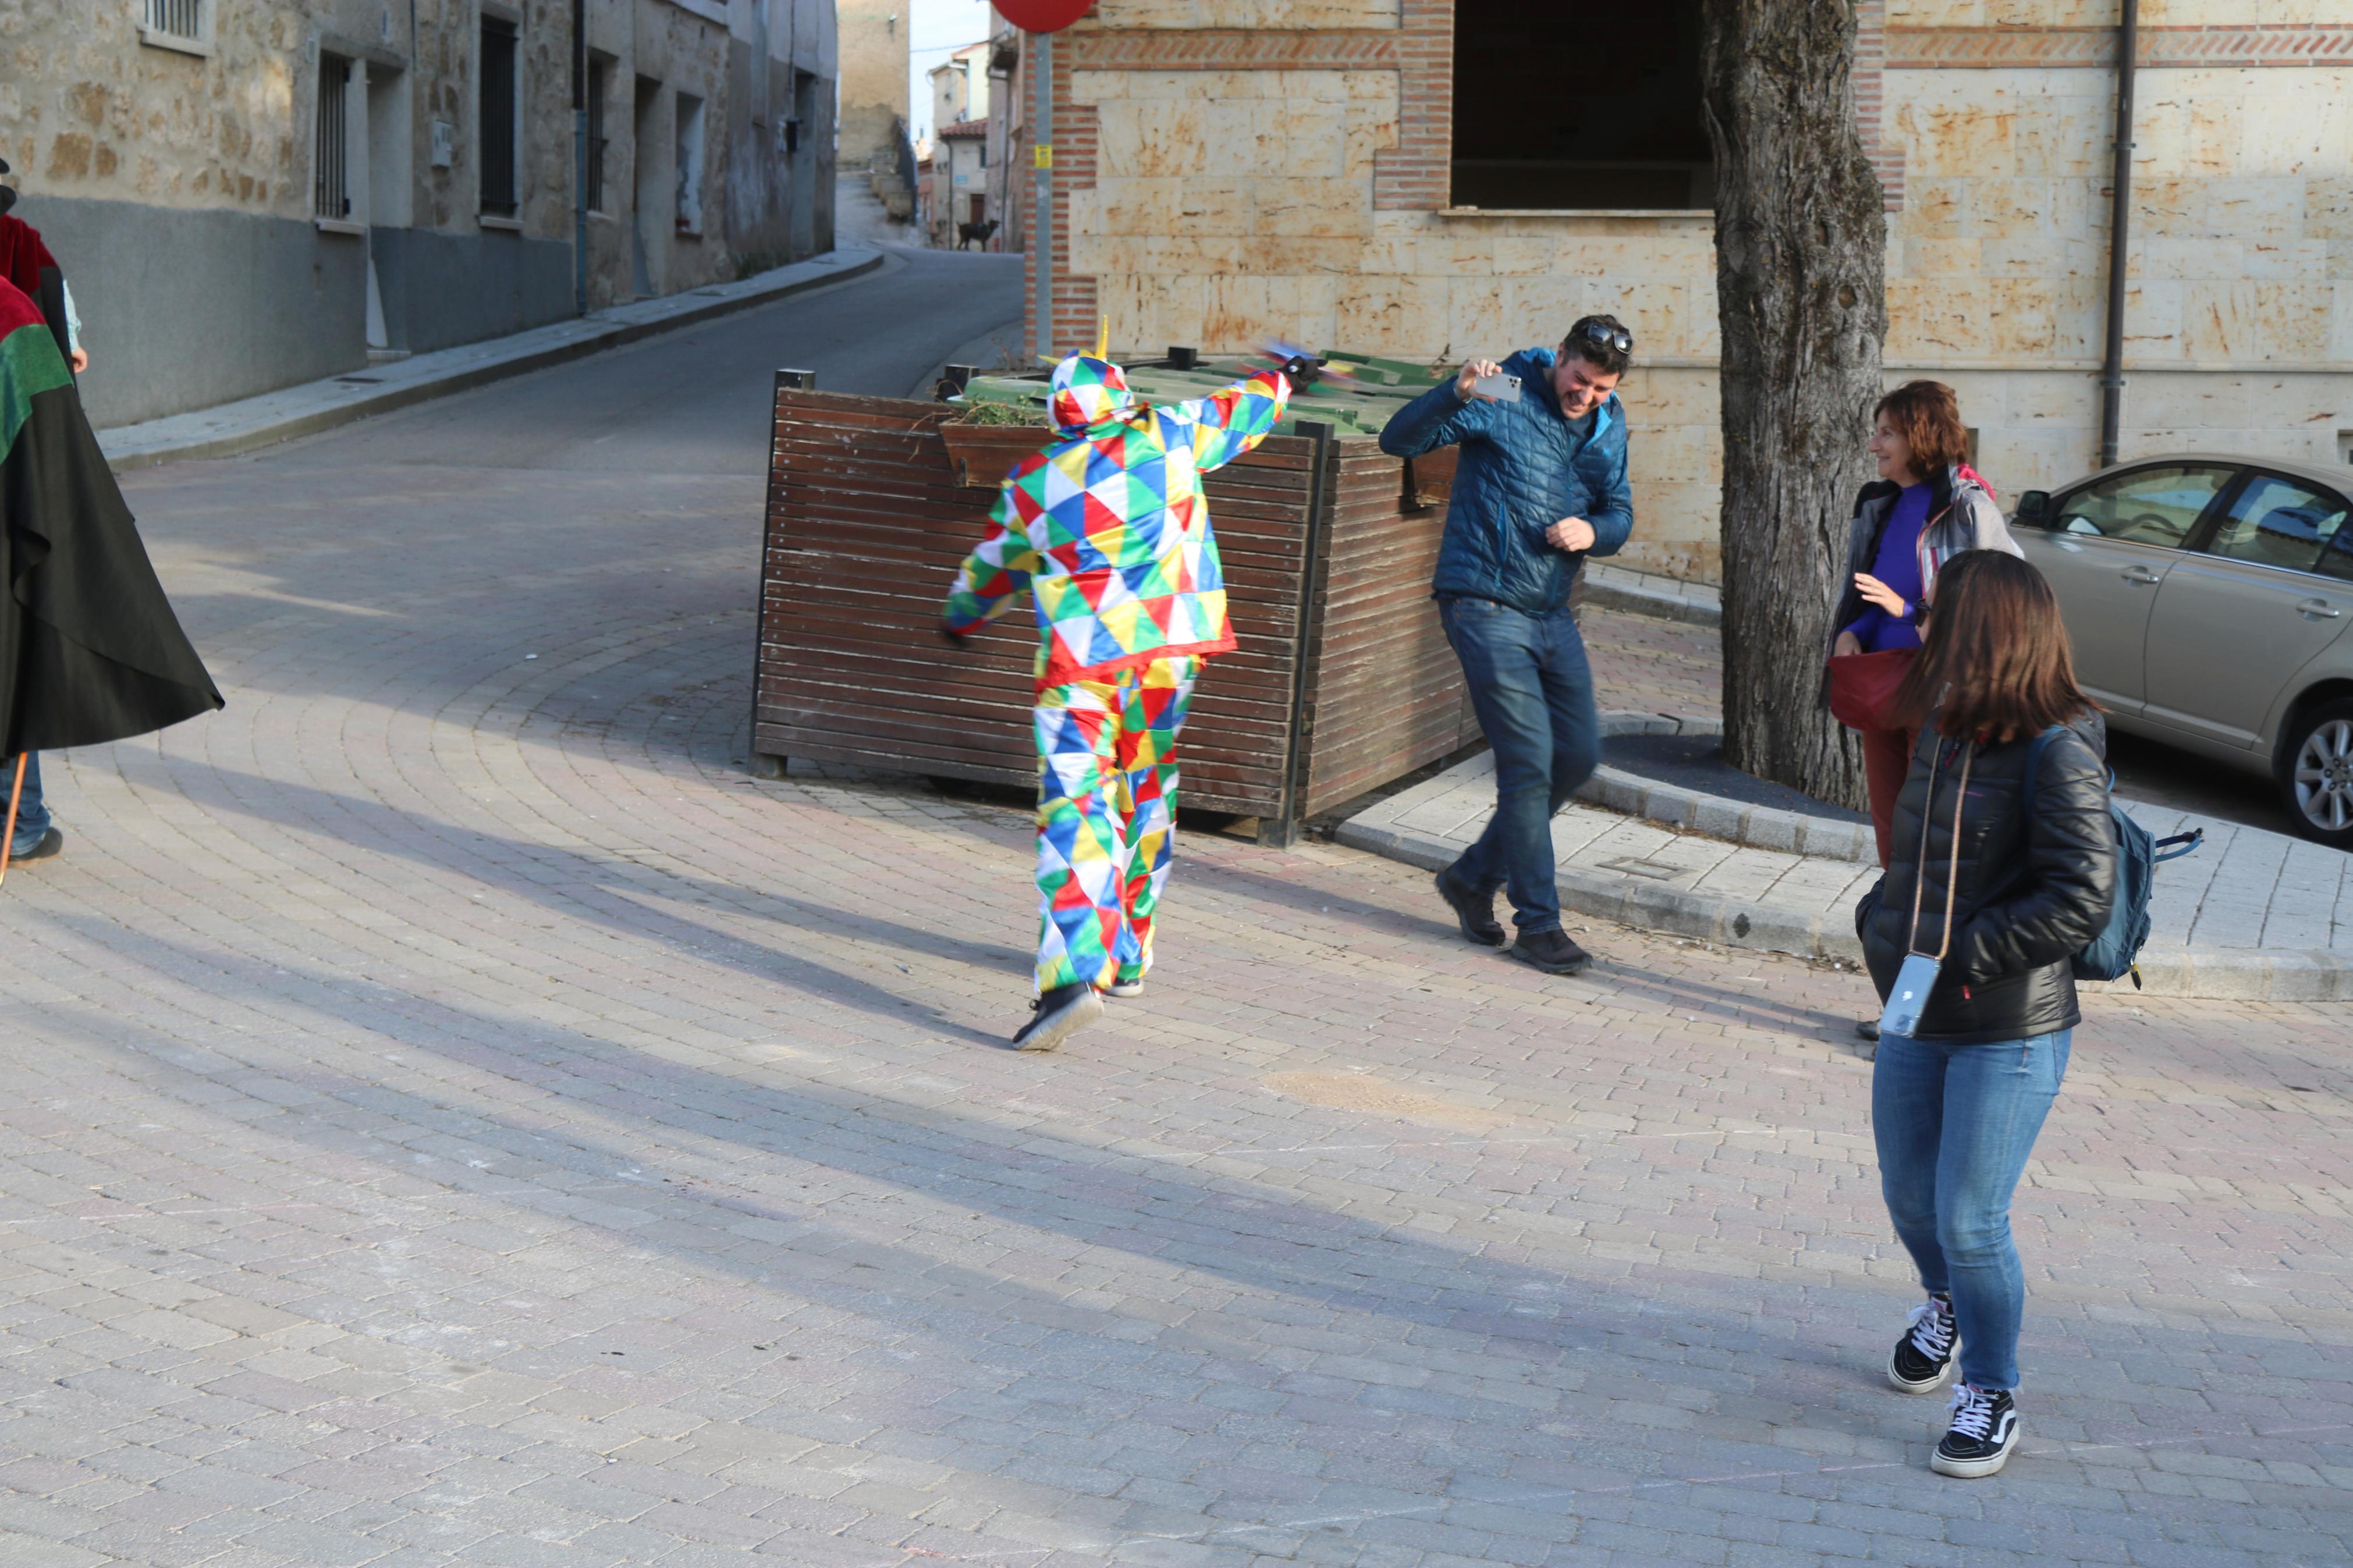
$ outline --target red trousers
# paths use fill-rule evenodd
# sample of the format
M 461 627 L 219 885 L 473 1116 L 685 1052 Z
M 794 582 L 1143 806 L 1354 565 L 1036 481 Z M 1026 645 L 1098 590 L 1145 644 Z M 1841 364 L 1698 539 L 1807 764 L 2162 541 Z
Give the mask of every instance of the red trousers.
M 1879 859 L 1883 870 L 1888 867 L 1892 857 L 1894 818 L 1899 795 L 1907 777 L 1911 757 L 1918 738 L 1917 731 L 1858 731 L 1862 746 L 1869 801 Z

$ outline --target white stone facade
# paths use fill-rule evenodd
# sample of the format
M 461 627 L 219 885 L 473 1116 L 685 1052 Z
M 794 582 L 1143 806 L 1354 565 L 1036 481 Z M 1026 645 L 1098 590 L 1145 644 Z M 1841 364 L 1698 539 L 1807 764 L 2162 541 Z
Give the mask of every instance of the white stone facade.
M 1403 357 L 1452 360 L 1556 340 L 1577 314 L 1608 310 L 1636 331 L 1638 369 L 1628 382 L 1640 522 L 1628 563 L 1711 581 L 1717 575 L 1718 439 L 1713 216 L 1706 209 L 1463 212 L 1450 198 L 1454 0 L 1104 0 L 1056 43 L 1055 341 L 1092 342 L 1100 312 L 1119 345 L 1241 351 L 1277 338 Z M 2096 455 L 2116 89 L 2112 0 L 1875 0 L 1863 6 L 1857 111 L 1888 193 L 1889 381 L 1931 375 L 1957 385 L 1984 471 L 2006 498 L 2090 469 Z M 2197 447 L 2341 462 L 2353 453 L 2353 0 L 2154 0 L 2142 7 L 2123 453 Z

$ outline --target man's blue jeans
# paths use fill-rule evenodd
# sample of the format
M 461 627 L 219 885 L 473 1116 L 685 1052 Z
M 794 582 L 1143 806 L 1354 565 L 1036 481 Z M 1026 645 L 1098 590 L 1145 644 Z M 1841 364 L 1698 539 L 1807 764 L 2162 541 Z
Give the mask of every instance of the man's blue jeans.
M 38 752 L 29 753 L 11 849 L 11 855 L 25 855 L 38 845 L 53 822 L 43 800 Z M 0 766 L 0 821 L 4 821 L 8 793 L 14 784 L 16 759 L 9 756 Z
M 2017 1388 L 2016 1350 L 2024 1306 L 2024 1279 L 2009 1222 L 2010 1201 L 2067 1068 L 2072 1030 L 2020 1040 L 1951 1046 L 1885 1034 L 1878 1043 L 1873 1082 L 1873 1120 L 1885 1203 L 1898 1236 L 1911 1254 L 1929 1292 L 1950 1292 L 1957 1325 L 1963 1379 L 1982 1389 Z
M 1455 862 L 1450 875 L 1482 896 L 1506 889 L 1523 934 L 1561 927 L 1551 826 L 1553 816 L 1594 772 L 1599 761 L 1599 726 L 1591 678 L 1579 629 L 1567 607 L 1539 617 L 1483 599 L 1458 597 L 1440 601 L 1442 624 L 1462 666 L 1474 710 L 1493 752 L 1497 784 L 1497 807 L 1481 838 Z

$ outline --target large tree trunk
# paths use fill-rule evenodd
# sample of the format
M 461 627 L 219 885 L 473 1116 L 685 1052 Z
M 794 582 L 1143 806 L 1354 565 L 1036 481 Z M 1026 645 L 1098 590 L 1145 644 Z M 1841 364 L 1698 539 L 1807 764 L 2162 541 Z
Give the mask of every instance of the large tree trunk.
M 1853 0 L 1704 0 L 1705 110 L 1716 163 L 1716 233 L 1723 430 L 1724 693 L 1726 757 L 1736 767 L 1827 800 L 1860 806 L 1863 797 L 1858 746 L 1828 714 L 1819 696 L 1855 492 L 1875 472 L 1865 450 L 1871 406 L 1881 392 L 1881 346 L 1885 329 L 1883 196 L 1856 127 L 1851 72 L 1857 27 Z

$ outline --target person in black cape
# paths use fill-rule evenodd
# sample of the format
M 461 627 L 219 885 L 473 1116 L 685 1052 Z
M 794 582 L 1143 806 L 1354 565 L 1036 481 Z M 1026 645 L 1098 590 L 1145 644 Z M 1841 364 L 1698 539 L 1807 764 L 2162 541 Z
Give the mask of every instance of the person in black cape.
M 61 353 L 70 363 L 77 355 L 70 325 L 72 310 L 62 270 L 36 228 L 12 215 L 18 195 L 15 188 L 0 184 L 0 277 L 32 298 L 57 340 Z M 10 173 L 10 165 L 0 158 L 0 175 Z
M 179 624 L 83 412 L 52 326 L 31 298 L 0 279 L 0 809 L 4 809 L 19 755 L 143 734 L 223 706 L 223 700 Z M 42 837 L 26 847 L 38 854 L 55 853 L 44 816 Z

